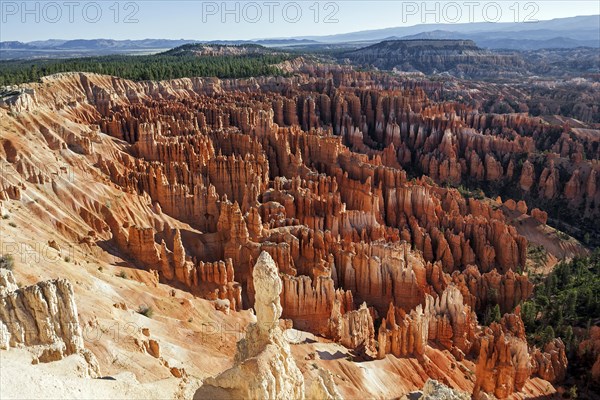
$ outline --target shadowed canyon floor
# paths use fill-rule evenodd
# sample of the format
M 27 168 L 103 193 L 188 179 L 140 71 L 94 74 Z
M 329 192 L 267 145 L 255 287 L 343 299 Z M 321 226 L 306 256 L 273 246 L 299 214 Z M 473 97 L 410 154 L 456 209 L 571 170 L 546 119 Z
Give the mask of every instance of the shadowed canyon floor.
M 597 136 L 573 134 L 567 127 L 523 114 L 486 114 L 464 103 L 441 100 L 442 83 L 326 66 L 302 65 L 293 76 L 227 80 L 199 78 L 137 83 L 107 76 L 78 73 L 53 75 L 3 100 L 0 109 L 0 149 L 1 253 L 14 256 L 13 276 L 0 281 L 0 317 L 8 333 L 1 343 L 0 361 L 17 367 L 1 373 L 3 396 L 16 397 L 84 397 L 182 398 L 227 396 L 289 398 L 398 398 L 416 390 L 434 391 L 430 378 L 454 389 L 481 397 L 520 398 L 553 395 L 566 374 L 565 346 L 559 338 L 540 349 L 527 343 L 519 305 L 534 292 L 529 272 L 546 273 L 558 260 L 588 253 L 578 241 L 547 225 L 553 207 L 569 206 L 586 225 L 600 218 L 600 190 Z M 44 292 L 57 277 L 67 281 L 70 292 Z M 77 307 L 65 321 L 54 310 L 72 301 Z M 43 375 L 49 389 L 40 392 L 26 383 Z M 52 350 L 75 337 L 78 344 L 73 352 Z M 531 258 L 534 246 L 543 246 L 548 254 L 541 260 Z M 501 314 L 493 321 L 483 321 L 495 307 Z M 238 373 L 253 379 L 232 382 Z M 58 327 L 67 321 L 73 332 Z M 39 354 L 55 355 L 41 360 Z

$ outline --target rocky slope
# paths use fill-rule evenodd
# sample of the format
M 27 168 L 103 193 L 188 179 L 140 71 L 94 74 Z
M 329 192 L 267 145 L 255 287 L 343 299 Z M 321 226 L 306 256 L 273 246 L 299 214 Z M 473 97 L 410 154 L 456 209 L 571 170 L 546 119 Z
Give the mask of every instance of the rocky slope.
M 437 101 L 426 94 L 437 84 L 339 68 L 306 66 L 292 78 L 259 78 L 243 80 L 192 79 L 138 83 L 94 74 L 68 74 L 49 77 L 3 103 L 0 191 L 3 213 L 3 233 L 9 240 L 2 252 L 20 254 L 20 243 L 53 243 L 39 250 L 52 255 L 30 269 L 39 275 L 77 274 L 77 280 L 110 293 L 96 310 L 94 292 L 84 293 L 85 322 L 94 327 L 114 318 L 152 325 L 131 331 L 123 342 L 92 341 L 89 349 L 98 351 L 101 367 L 133 369 L 142 377 L 147 370 L 164 379 L 182 379 L 181 387 L 227 388 L 252 397 L 329 393 L 332 398 L 364 395 L 373 381 L 383 382 L 376 398 L 398 397 L 423 386 L 429 376 L 466 392 L 483 391 L 500 397 L 540 395 L 559 382 L 566 367 L 562 342 L 543 350 L 526 345 L 517 305 L 530 295 L 533 287 L 523 269 L 527 260 L 527 238 L 521 234 L 511 212 L 544 227 L 547 219 L 542 209 L 530 210 L 523 199 L 563 199 L 581 205 L 581 218 L 595 218 L 600 197 L 595 162 L 576 158 L 582 139 L 565 139 L 565 147 L 541 153 L 539 134 L 562 129 L 522 115 L 481 114 L 460 103 Z M 475 196 L 449 186 L 469 182 L 519 182 L 517 203 Z M 122 346 L 140 362 L 115 367 L 107 353 Z M 505 317 L 490 327 L 481 327 L 483 314 L 497 305 Z M 246 337 L 235 350 L 234 344 L 251 318 L 248 309 L 254 307 L 259 324 L 246 327 Z M 159 315 L 150 321 L 131 310 L 151 304 Z M 315 334 L 310 341 L 298 339 L 288 352 L 283 334 L 304 335 Z M 278 380 L 280 368 L 293 369 L 293 360 L 298 366 L 291 382 Z M 282 335 L 275 321 L 281 317 L 293 323 Z M 241 384 L 231 378 L 237 370 L 249 375 Z M 573 170 L 569 185 L 563 180 L 563 168 Z M 335 352 L 368 361 L 358 365 Z M 32 279 L 25 270 L 15 269 L 22 279 Z M 260 370 L 265 379 L 257 382 L 254 370 Z M 74 267 L 72 258 L 86 265 Z

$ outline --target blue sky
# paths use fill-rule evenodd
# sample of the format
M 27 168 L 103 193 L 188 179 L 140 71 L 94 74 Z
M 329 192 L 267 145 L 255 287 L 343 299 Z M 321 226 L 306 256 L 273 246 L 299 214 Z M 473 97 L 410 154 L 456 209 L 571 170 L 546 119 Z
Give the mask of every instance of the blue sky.
M 594 0 L 588 1 L 515 1 L 460 0 L 454 1 L 286 1 L 282 0 L 234 1 L 115 1 L 60 0 L 54 1 L 14 1 L 0 0 L 0 41 L 24 41 L 52 39 L 90 39 L 95 38 L 128 39 L 156 38 L 205 40 L 226 39 L 247 39 L 334 34 L 363 30 L 439 22 L 469 22 L 492 21 L 508 22 L 530 20 L 543 20 L 580 15 L 600 14 L 600 2 Z

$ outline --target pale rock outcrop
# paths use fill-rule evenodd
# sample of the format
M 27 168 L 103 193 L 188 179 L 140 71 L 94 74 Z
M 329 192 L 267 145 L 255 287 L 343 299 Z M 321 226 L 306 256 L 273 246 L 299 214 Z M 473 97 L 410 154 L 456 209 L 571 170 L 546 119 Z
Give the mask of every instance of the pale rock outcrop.
M 426 315 L 429 315 L 429 340 L 435 340 L 450 350 L 455 348 L 464 354 L 468 354 L 475 339 L 475 330 L 477 323 L 477 319 L 475 314 L 469 306 L 464 303 L 463 297 L 459 289 L 453 285 L 449 285 L 439 297 L 434 300 L 430 297 L 427 298 L 424 311 Z
M 18 289 L 18 285 L 16 281 L 12 272 L 8 269 L 0 268 L 0 294 L 5 294 L 14 291 Z
M 99 375 L 99 365 L 93 354 L 84 348 L 82 330 L 79 323 L 73 288 L 70 282 L 63 279 L 59 279 L 40 282 L 34 285 L 21 288 L 17 288 L 12 271 L 0 269 L 0 328 L 1 332 L 0 349 L 8 349 L 12 347 L 27 347 L 32 349 L 36 355 L 33 362 L 49 362 L 59 360 L 73 354 L 81 354 L 88 363 L 88 375 L 94 377 Z
M 470 394 L 451 388 L 433 379 L 428 379 L 422 390 L 410 393 L 402 397 L 401 400 L 470 400 L 471 396 Z
M 38 101 L 35 89 L 12 87 L 7 87 L 14 90 L 3 93 L 3 95 L 0 99 L 0 108 L 9 109 L 17 113 L 34 110 L 38 107 Z
M 316 372 L 316 376 L 312 382 L 308 387 L 306 393 L 306 400 L 342 400 L 343 398 L 335 384 L 332 373 L 328 370 L 319 367 Z
M 234 366 L 213 378 L 208 378 L 205 382 L 206 389 L 201 388 L 200 392 L 214 388 L 226 391 L 231 398 L 260 399 L 301 399 L 305 398 L 304 379 L 293 358 L 289 347 L 279 326 L 279 321 L 282 311 L 280 300 L 282 285 L 275 262 L 267 252 L 262 252 L 257 261 L 253 271 L 253 282 L 255 290 L 255 300 L 254 307 L 256 314 L 256 322 L 249 325 L 245 338 L 238 342 Z

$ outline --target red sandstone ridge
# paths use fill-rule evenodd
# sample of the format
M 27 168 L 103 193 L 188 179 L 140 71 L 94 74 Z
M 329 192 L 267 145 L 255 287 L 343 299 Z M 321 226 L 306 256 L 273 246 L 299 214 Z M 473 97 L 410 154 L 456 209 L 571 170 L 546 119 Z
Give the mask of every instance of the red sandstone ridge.
M 70 74 L 36 87 L 36 104 L 52 104 L 47 108 L 31 104 L 37 114 L 7 116 L 22 132 L 39 131 L 40 151 L 53 155 L 71 151 L 62 162 L 78 173 L 73 183 L 61 166 L 47 165 L 28 149 L 24 139 L 5 140 L 0 151 L 10 173 L 0 176 L 1 204 L 27 204 L 39 218 L 62 235 L 115 254 L 141 270 L 151 272 L 154 284 L 163 283 L 211 301 L 215 308 L 232 314 L 255 307 L 262 294 L 254 279 L 258 259 L 268 254 L 281 281 L 280 302 L 282 318 L 292 320 L 294 328 L 321 336 L 380 366 L 390 359 L 410 360 L 412 370 L 472 392 L 482 391 L 503 398 L 520 394 L 535 377 L 554 383 L 563 379 L 566 366 L 564 346 L 558 340 L 542 349 L 528 348 L 516 308 L 533 293 L 533 285 L 522 271 L 527 258 L 527 242 L 502 210 L 531 214 L 542 225 L 549 219 L 542 205 L 561 200 L 580 207 L 583 219 L 599 217 L 598 164 L 581 159 L 564 183 L 567 149 L 551 157 L 551 150 L 539 146 L 532 136 L 554 129 L 524 115 L 481 114 L 465 105 L 435 100 L 427 94 L 441 89 L 432 82 L 413 82 L 340 68 L 315 67 L 288 78 L 256 78 L 244 80 L 186 79 L 164 82 L 135 82 L 88 74 Z M 467 187 L 470 182 L 513 186 L 517 198 L 495 203 Z M 484 328 L 477 317 L 496 304 L 505 315 L 501 322 Z M 389 372 L 408 386 L 422 387 L 405 376 Z M 76 134 L 60 127 L 73 125 L 83 132 Z M 78 174 L 85 164 L 85 179 Z

